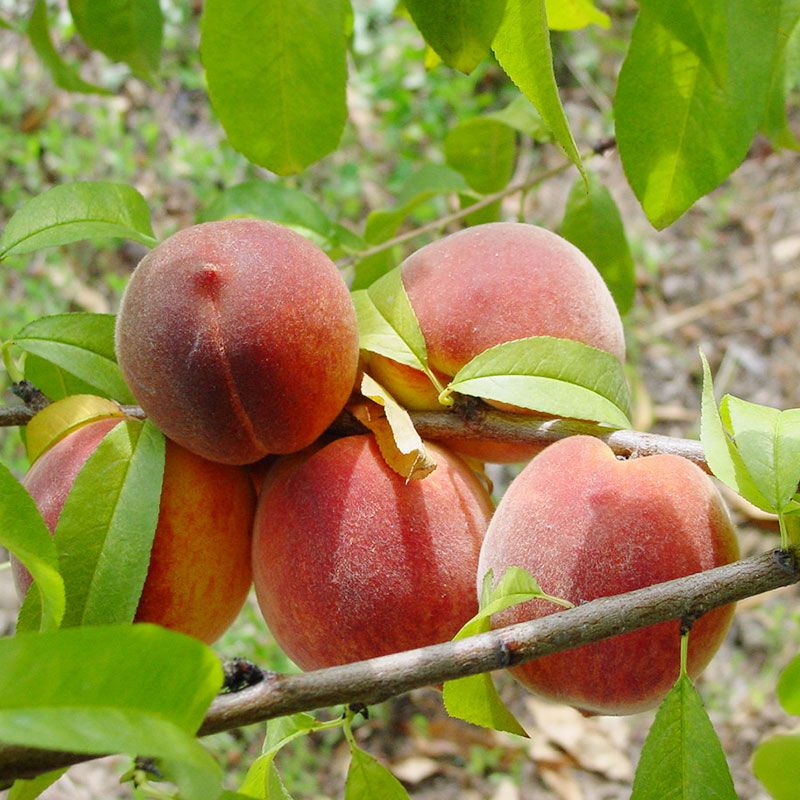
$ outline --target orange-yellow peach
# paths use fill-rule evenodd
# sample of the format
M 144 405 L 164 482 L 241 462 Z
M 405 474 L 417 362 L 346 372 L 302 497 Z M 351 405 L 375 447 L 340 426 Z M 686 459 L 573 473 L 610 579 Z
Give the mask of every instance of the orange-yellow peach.
M 491 500 L 479 480 L 460 459 L 435 445 L 427 445 L 438 467 L 424 480 L 406 481 L 387 466 L 372 435 L 344 437 L 319 448 L 279 460 L 263 484 L 256 517 L 253 544 L 253 572 L 258 601 L 270 630 L 286 653 L 305 670 L 337 665 L 448 640 L 478 611 L 474 590 L 480 545 L 492 512 Z
M 625 348 L 622 324 L 616 305 L 600 274 L 581 251 L 561 237 L 537 226 L 512 222 L 496 222 L 468 228 L 425 246 L 408 257 L 401 266 L 403 283 L 425 339 L 430 367 L 446 380 L 478 354 L 497 344 L 533 336 L 550 336 L 575 340 L 605 351 L 624 362 Z M 368 369 L 408 409 L 421 411 L 439 408 L 435 389 L 422 373 L 375 354 L 369 354 Z M 449 444 L 460 452 L 491 461 L 515 461 L 527 459 L 541 447 L 453 441 Z
M 341 411 L 350 394 L 356 373 L 358 341 L 354 308 L 346 287 L 333 262 L 316 245 L 281 225 L 252 219 L 234 219 L 200 224 L 178 232 L 150 252 L 135 269 L 122 301 L 117 324 L 117 356 L 124 375 L 139 404 L 166 435 L 196 454 L 220 463 L 241 464 L 254 462 L 267 455 L 299 451 L 317 438 Z
M 208 461 L 167 440 L 165 468 L 158 521 L 147 575 L 134 621 L 156 623 L 210 643 L 219 638 L 235 619 L 245 600 L 252 578 L 250 561 L 251 531 L 255 505 L 255 494 L 249 477 L 241 469 Z M 23 482 L 36 503 L 50 531 L 54 532 L 66 498 L 80 470 L 106 434 L 116 425 L 125 423 L 114 417 L 90 423 L 71 433 L 46 452 L 32 465 Z M 18 592 L 23 597 L 31 581 L 29 573 L 17 563 L 14 569 Z
M 490 568 L 496 582 L 511 564 L 528 570 L 539 582 L 545 593 L 577 603 L 626 592 L 733 562 L 738 556 L 738 545 L 730 520 L 712 480 L 688 460 L 668 454 L 622 461 L 601 440 L 579 435 L 554 444 L 535 457 L 512 483 L 498 507 L 482 547 L 479 570 L 481 579 Z M 514 668 L 513 674 L 524 685 L 541 696 L 596 714 L 628 714 L 656 706 L 679 676 L 679 621 L 671 621 L 535 660 Z M 722 642 L 733 613 L 732 605 L 708 612 L 694 624 L 689 638 L 688 671 L 693 678 L 704 669 Z M 538 599 L 515 607 L 493 618 L 495 627 L 540 617 L 564 609 Z

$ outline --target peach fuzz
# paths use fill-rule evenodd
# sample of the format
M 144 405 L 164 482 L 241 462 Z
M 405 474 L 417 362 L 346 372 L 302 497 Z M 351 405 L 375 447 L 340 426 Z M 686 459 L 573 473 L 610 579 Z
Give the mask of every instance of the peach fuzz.
M 532 225 L 509 221 L 473 226 L 432 243 L 411 254 L 401 265 L 403 283 L 427 344 L 429 366 L 447 380 L 474 357 L 490 347 L 517 339 L 544 335 L 575 340 L 609 352 L 622 362 L 626 358 L 622 323 L 613 298 L 595 267 L 579 249 L 554 233 Z M 412 369 L 395 364 L 383 356 L 370 354 L 368 370 L 411 410 L 433 410 L 437 394 L 422 373 L 409 378 Z M 515 461 L 527 459 L 541 448 L 509 445 L 471 443 L 467 451 L 459 443 L 449 442 L 454 449 L 490 461 Z
M 679 456 L 659 455 L 621 462 L 601 440 L 578 435 L 553 444 L 532 460 L 512 483 L 498 507 L 484 541 L 479 566 L 480 579 L 491 568 L 496 582 L 510 565 L 522 567 L 535 576 L 545 593 L 577 603 L 626 592 L 702 571 L 737 560 L 739 552 L 734 530 L 715 486 L 697 466 Z M 572 705 L 591 714 L 628 714 L 652 708 L 659 703 L 678 677 L 680 641 L 677 619 L 535 660 L 511 670 L 525 687 L 547 699 Z M 709 611 L 694 624 L 689 638 L 688 671 L 693 678 L 704 669 L 722 642 L 734 612 L 733 605 Z M 537 618 L 563 609 L 538 599 L 496 615 L 492 623 L 497 627 Z
M 196 454 L 220 463 L 241 464 L 254 462 L 267 455 L 298 451 L 318 437 L 341 411 L 352 390 L 358 358 L 358 339 L 354 309 L 347 289 L 333 262 L 316 246 L 298 234 L 277 224 L 251 219 L 234 219 L 205 223 L 182 230 L 157 246 L 136 268 L 122 300 L 117 326 L 117 356 L 125 378 L 145 412 L 165 434 Z
M 155 623 L 211 643 L 220 637 L 237 616 L 246 598 L 251 582 L 250 549 L 255 496 L 249 477 L 239 468 L 217 464 L 200 458 L 167 439 L 165 468 L 158 522 L 152 549 L 149 568 L 134 621 Z M 22 482 L 36 503 L 48 528 L 53 533 L 70 489 L 82 467 L 104 437 L 121 419 L 113 418 L 90 423 L 71 433 L 45 452 L 33 465 Z M 30 583 L 30 575 L 17 563 L 14 569 L 18 592 L 23 597 Z
M 387 466 L 372 435 L 344 437 L 313 451 L 282 458 L 265 481 L 257 510 L 253 544 L 253 571 L 258 602 L 270 630 L 286 653 L 304 670 L 337 665 L 449 640 L 478 611 L 474 590 L 480 545 L 492 512 L 492 503 L 481 483 L 462 460 L 435 445 L 427 445 L 438 467 L 424 480 L 407 482 Z

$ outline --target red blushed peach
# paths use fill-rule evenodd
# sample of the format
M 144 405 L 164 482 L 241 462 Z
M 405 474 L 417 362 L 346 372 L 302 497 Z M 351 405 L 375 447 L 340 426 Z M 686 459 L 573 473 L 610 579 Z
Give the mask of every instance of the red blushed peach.
M 730 519 L 711 480 L 694 464 L 677 456 L 659 455 L 620 462 L 605 444 L 591 437 L 577 436 L 553 444 L 532 460 L 509 487 L 492 520 L 480 554 L 479 577 L 492 568 L 495 581 L 512 565 L 529 570 L 547 594 L 577 603 L 626 592 L 702 571 L 736 560 L 739 550 Z M 511 671 L 524 686 L 548 699 L 570 704 L 592 714 L 629 714 L 656 706 L 675 682 L 679 668 L 679 621 L 671 621 L 529 662 Z M 688 671 L 693 678 L 704 669 L 722 642 L 735 609 L 731 605 L 708 612 L 694 624 L 689 638 Z M 537 600 L 513 608 L 494 617 L 495 627 L 540 617 L 561 610 L 551 603 Z
M 135 270 L 122 301 L 117 324 L 117 354 L 122 371 L 140 405 L 166 435 L 193 452 L 216 462 L 236 464 L 252 463 L 266 455 L 289 453 L 302 449 L 319 436 L 342 409 L 350 394 L 356 374 L 358 346 L 355 312 L 346 287 L 334 264 L 321 250 L 295 232 L 276 224 L 250 219 L 235 219 L 205 223 L 180 231 L 150 252 Z
M 530 225 L 510 221 L 473 226 L 432 243 L 411 254 L 401 265 L 403 283 L 425 339 L 430 367 L 447 379 L 482 351 L 507 341 L 536 336 L 550 336 L 575 340 L 608 352 L 624 362 L 625 348 L 622 323 L 613 298 L 595 267 L 578 248 L 552 232 Z M 413 410 L 431 410 L 437 394 L 423 374 L 409 368 L 397 369 L 397 365 L 380 355 L 370 355 L 370 369 L 392 394 Z M 484 450 L 472 442 L 466 451 L 455 441 L 448 443 L 452 448 L 489 461 L 517 461 L 532 457 L 541 447 L 504 446 L 489 442 Z
M 233 621 L 242 607 L 251 583 L 250 549 L 255 496 L 249 477 L 241 469 L 209 462 L 167 440 L 165 468 L 158 522 L 152 549 L 149 568 L 134 621 L 156 623 L 210 643 L 220 637 Z M 23 482 L 36 503 L 49 529 L 53 532 L 72 484 L 83 466 L 103 438 L 121 420 L 114 418 L 88 424 L 71 433 L 42 455 L 32 466 Z M 30 584 L 30 575 L 17 563 L 14 570 L 18 590 L 22 598 Z
M 474 588 L 480 544 L 492 512 L 491 500 L 478 479 L 460 459 L 435 445 L 428 445 L 438 467 L 424 480 L 407 482 L 386 465 L 372 435 L 341 438 L 315 451 L 281 459 L 263 485 L 256 517 L 253 544 L 254 581 L 261 610 L 277 642 L 298 665 L 307 670 L 332 666 L 448 640 L 478 611 Z

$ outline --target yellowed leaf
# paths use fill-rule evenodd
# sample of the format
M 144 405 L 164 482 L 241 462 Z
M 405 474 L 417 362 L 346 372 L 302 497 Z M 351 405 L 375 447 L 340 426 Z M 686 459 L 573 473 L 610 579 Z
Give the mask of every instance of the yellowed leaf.
M 408 412 L 394 400 L 390 394 L 376 381 L 370 375 L 364 374 L 361 384 L 361 392 L 369 401 L 356 404 L 349 409 L 375 436 L 384 459 L 391 468 L 407 480 L 419 480 L 430 474 L 436 467 L 435 461 L 428 455 L 424 443 L 414 427 Z
M 91 395 L 71 395 L 48 405 L 31 419 L 26 428 L 26 447 L 29 460 L 31 464 L 70 432 L 83 425 L 103 418 L 124 416 L 119 406 L 111 400 Z

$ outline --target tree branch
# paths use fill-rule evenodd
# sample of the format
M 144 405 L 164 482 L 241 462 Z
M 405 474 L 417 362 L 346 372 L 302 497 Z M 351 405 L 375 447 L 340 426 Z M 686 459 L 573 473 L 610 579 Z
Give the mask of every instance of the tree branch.
M 600 438 L 618 455 L 634 457 L 668 453 L 682 456 L 692 461 L 708 472 L 701 444 L 697 441 L 629 430 L 620 430 L 587 421 L 554 419 L 545 415 L 517 414 L 495 410 L 486 404 L 467 402 L 449 411 L 433 412 L 411 412 L 410 416 L 417 430 L 423 438 L 437 440 L 466 440 L 487 439 L 498 442 L 511 443 L 549 444 L 572 435 L 583 434 Z M 0 427 L 26 425 L 36 412 L 24 406 L 0 407 Z M 329 431 L 340 436 L 367 432 L 361 424 L 345 410 L 331 426 Z M 146 415 L 139 406 L 121 406 L 122 411 L 129 416 L 141 419 Z
M 573 161 L 566 160 L 557 166 L 532 176 L 510 184 L 501 190 L 484 196 L 476 202 L 449 214 L 439 218 L 347 257 L 341 259 L 336 263 L 340 268 L 345 267 L 428 233 L 439 230 L 511 195 L 528 190 L 566 171 L 573 166 Z M 616 139 L 610 138 L 600 142 L 594 147 L 581 155 L 581 160 L 586 160 L 594 156 L 603 154 L 616 146 Z
M 726 604 L 800 581 L 797 551 L 776 551 L 690 576 L 616 596 L 598 599 L 527 623 L 522 623 L 454 642 L 445 643 L 324 670 L 295 675 L 266 674 L 262 682 L 239 692 L 216 697 L 198 733 L 202 736 L 288 714 L 354 702 L 373 704 L 419 687 L 433 685 L 451 679 L 500 669 L 657 623 L 697 615 Z M 0 746 L 0 781 L 29 776 L 90 759 L 94 756 L 45 751 L 35 748 Z

